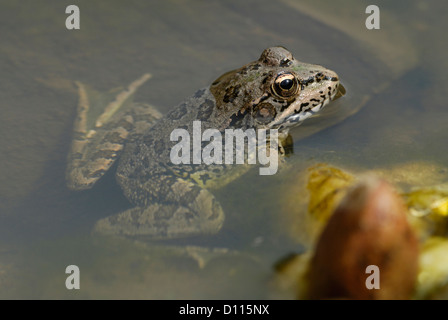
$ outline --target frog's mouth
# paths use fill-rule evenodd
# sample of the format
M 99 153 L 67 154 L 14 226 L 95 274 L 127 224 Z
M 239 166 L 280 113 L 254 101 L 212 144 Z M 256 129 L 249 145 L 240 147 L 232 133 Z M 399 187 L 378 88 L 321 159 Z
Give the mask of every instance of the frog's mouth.
M 288 128 L 299 125 L 303 121 L 314 116 L 319 112 L 327 105 L 332 101 L 336 100 L 345 95 L 346 91 L 343 85 L 339 82 L 336 92 L 331 96 L 324 99 L 318 104 L 308 109 L 304 110 L 299 110 L 298 112 L 294 113 L 287 117 L 276 120 L 271 124 L 271 128 L 280 130 Z

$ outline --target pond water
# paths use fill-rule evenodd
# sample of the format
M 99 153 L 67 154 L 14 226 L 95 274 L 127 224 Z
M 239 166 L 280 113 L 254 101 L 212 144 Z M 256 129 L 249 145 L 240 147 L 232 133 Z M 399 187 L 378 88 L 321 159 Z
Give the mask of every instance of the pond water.
M 287 193 L 305 168 L 317 162 L 367 169 L 395 166 L 415 161 L 448 167 L 448 117 L 445 89 L 447 80 L 446 4 L 442 1 L 376 2 L 381 10 L 381 30 L 366 30 L 365 25 L 367 1 L 346 1 L 343 8 L 328 1 L 232 1 L 171 0 L 167 1 L 76 1 L 81 13 L 81 30 L 67 30 L 65 9 L 72 1 L 2 0 L 0 4 L 0 276 L 0 298 L 95 298 L 194 299 L 261 299 L 278 297 L 269 288 L 274 263 L 290 253 L 303 251 L 306 245 L 287 232 L 282 204 L 286 197 L 301 196 Z M 338 72 L 348 92 L 343 101 L 356 114 L 311 136 L 301 139 L 313 131 L 313 125 L 295 128 L 291 133 L 294 139 L 294 153 L 287 160 L 288 165 L 275 176 L 261 177 L 256 169 L 215 193 L 227 216 L 223 230 L 215 236 L 156 243 L 93 237 L 90 232 L 97 219 L 131 208 L 110 171 L 92 190 L 72 192 L 65 186 L 65 169 L 78 99 L 75 81 L 80 81 L 100 91 L 125 86 L 145 73 L 154 75 L 136 94 L 135 100 L 152 103 L 165 113 L 200 88 L 207 86 L 223 73 L 257 59 L 264 48 L 280 44 L 289 49 L 299 60 L 323 65 Z M 65 267 L 75 264 L 81 269 L 81 290 L 66 290 Z

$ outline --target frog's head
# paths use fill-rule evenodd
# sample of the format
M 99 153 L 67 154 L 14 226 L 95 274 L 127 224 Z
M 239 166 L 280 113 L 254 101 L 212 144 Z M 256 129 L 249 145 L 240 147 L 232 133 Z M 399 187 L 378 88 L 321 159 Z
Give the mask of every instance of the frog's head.
M 278 129 L 286 133 L 290 127 L 296 126 L 319 111 L 333 99 L 337 96 L 339 91 L 343 89 L 339 82 L 339 77 L 335 72 L 318 65 L 309 64 L 297 61 L 289 51 L 282 47 L 272 47 L 263 51 L 259 59 L 239 69 L 226 73 L 215 81 L 210 88 L 215 98 L 219 117 L 223 120 L 228 119 L 227 126 L 234 127 L 249 127 L 269 129 Z

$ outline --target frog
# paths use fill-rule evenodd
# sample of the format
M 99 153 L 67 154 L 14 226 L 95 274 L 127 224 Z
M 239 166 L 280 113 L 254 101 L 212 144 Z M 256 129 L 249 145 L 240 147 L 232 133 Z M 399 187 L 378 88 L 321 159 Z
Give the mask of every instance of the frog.
M 66 174 L 67 186 L 73 190 L 83 190 L 91 188 L 117 162 L 115 176 L 118 184 L 133 207 L 98 220 L 93 228 L 95 234 L 123 237 L 157 239 L 174 239 L 197 235 L 214 235 L 222 228 L 225 218 L 224 210 L 212 191 L 236 179 L 249 170 L 250 165 L 222 164 L 174 164 L 170 157 L 170 151 L 177 142 L 170 139 L 174 129 L 185 129 L 191 136 L 193 132 L 193 122 L 200 120 L 201 130 L 216 129 L 220 132 L 229 129 L 277 130 L 279 138 L 279 151 L 284 146 L 290 129 L 319 114 L 332 101 L 342 96 L 346 92 L 336 72 L 319 65 L 298 61 L 289 50 L 280 46 L 266 48 L 258 59 L 219 77 L 207 87 L 201 89 L 164 115 L 151 105 L 128 102 L 134 94 L 152 75 L 146 74 L 133 82 L 102 110 L 93 111 L 86 86 L 78 82 L 79 99 L 78 112 L 74 127 L 74 136 L 68 158 Z

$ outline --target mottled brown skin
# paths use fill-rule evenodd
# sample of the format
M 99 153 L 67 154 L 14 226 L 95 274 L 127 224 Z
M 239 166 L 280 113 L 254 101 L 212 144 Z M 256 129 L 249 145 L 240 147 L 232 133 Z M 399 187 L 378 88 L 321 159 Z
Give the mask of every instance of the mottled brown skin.
M 286 136 L 288 130 L 319 111 L 335 97 L 339 89 L 339 80 L 336 73 L 319 65 L 307 64 L 295 59 L 289 51 L 281 46 L 265 49 L 259 59 L 220 77 L 209 86 L 198 91 L 192 96 L 161 118 L 151 109 L 120 111 L 100 117 L 97 125 L 89 130 L 85 124 L 92 122 L 87 117 L 89 107 L 86 99 L 81 99 L 80 112 L 83 117 L 78 121 L 79 133 L 75 138 L 67 169 L 67 179 L 69 187 L 80 190 L 92 187 L 114 163 L 119 158 L 116 176 L 124 194 L 135 207 L 100 220 L 95 227 L 95 231 L 101 234 L 128 236 L 141 236 L 157 239 L 175 238 L 198 234 L 212 234 L 219 231 L 224 221 L 224 212 L 210 190 L 223 185 L 238 177 L 247 170 L 246 166 L 227 164 L 173 164 L 170 159 L 170 150 L 179 142 L 170 140 L 170 134 L 176 129 L 184 129 L 193 137 L 193 121 L 201 120 L 202 132 L 207 129 L 218 129 L 222 134 L 225 129 L 278 129 L 280 138 Z M 134 89 L 149 77 L 147 76 L 131 84 L 129 91 Z
M 318 241 L 315 252 L 309 267 L 308 282 L 308 299 L 407 299 L 411 297 L 414 289 L 418 268 L 418 242 L 407 221 L 405 205 L 393 188 L 386 182 L 370 176 L 351 190 L 330 218 Z M 380 289 L 367 289 L 365 283 L 370 274 L 366 274 L 366 267 L 373 264 L 380 268 Z

